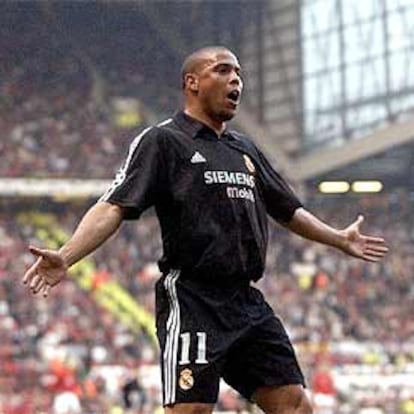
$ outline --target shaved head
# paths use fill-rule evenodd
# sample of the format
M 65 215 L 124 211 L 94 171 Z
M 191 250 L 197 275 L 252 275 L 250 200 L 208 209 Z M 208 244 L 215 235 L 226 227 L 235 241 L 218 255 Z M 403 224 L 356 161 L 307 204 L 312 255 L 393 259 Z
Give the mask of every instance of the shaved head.
M 183 63 L 181 71 L 181 75 L 182 87 L 185 88 L 185 78 L 187 74 L 192 73 L 197 73 L 203 66 L 206 61 L 214 56 L 219 53 L 232 53 L 228 48 L 221 46 L 209 46 L 197 50 L 192 53 L 186 57 Z
M 184 97 L 185 112 L 193 117 L 210 125 L 215 125 L 217 131 L 221 131 L 223 127 L 223 123 L 233 118 L 236 113 L 240 100 L 243 87 L 243 83 L 241 75 L 241 68 L 237 56 L 227 48 L 222 46 L 209 46 L 197 50 L 190 54 L 184 61 L 182 68 L 182 86 Z

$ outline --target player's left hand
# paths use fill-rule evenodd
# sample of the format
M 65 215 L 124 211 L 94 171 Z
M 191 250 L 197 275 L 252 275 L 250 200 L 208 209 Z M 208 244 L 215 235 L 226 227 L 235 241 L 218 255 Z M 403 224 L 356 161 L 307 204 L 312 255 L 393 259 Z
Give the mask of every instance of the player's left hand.
M 385 241 L 382 237 L 367 236 L 360 233 L 360 227 L 364 220 L 363 216 L 361 214 L 355 222 L 343 230 L 341 232 L 344 238 L 344 242 L 340 249 L 349 255 L 371 262 L 378 262 L 385 256 L 388 251 L 388 247 L 386 246 Z

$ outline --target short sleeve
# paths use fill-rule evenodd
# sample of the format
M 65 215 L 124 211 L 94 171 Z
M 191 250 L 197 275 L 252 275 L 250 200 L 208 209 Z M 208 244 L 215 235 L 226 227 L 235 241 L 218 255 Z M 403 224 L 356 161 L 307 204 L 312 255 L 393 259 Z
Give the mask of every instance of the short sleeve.
M 160 131 L 155 127 L 151 127 L 146 129 L 133 140 L 129 148 L 128 153 L 122 165 L 108 189 L 99 200 L 109 202 L 121 206 L 124 211 L 124 219 L 137 219 L 148 208 L 155 204 L 158 196 L 162 190 L 163 182 L 164 184 L 163 172 L 164 170 Z
M 277 221 L 286 223 L 289 222 L 298 208 L 302 207 L 302 204 L 291 188 L 279 173 L 274 169 L 261 151 L 256 148 L 260 162 L 259 168 L 260 181 L 266 207 L 268 214 Z

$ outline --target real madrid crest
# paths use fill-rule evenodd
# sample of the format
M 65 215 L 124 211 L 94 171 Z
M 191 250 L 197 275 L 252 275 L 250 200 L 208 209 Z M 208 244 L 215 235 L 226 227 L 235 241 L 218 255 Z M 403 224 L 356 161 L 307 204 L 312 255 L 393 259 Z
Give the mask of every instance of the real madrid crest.
M 244 154 L 243 157 L 245 164 L 250 173 L 255 173 L 256 169 L 254 164 L 248 155 Z
M 194 385 L 194 380 L 193 373 L 191 369 L 185 368 L 187 369 L 184 369 L 180 372 L 179 383 L 180 388 L 185 391 L 190 390 Z

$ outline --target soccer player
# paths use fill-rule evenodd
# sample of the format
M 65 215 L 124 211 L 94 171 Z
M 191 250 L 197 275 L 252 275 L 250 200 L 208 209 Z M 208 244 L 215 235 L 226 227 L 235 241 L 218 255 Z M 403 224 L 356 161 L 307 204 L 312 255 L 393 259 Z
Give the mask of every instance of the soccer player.
M 37 259 L 22 280 L 34 294 L 48 295 L 51 288 L 64 280 L 68 268 L 94 250 L 115 233 L 123 220 L 136 219 L 150 206 L 154 206 L 161 225 L 164 255 L 158 264 L 163 275 L 156 285 L 156 323 L 161 352 L 163 399 L 167 414 L 208 414 L 213 411 L 221 377 L 245 397 L 257 403 L 266 414 L 311 414 L 312 409 L 304 390 L 304 379 L 293 348 L 281 322 L 252 283 L 261 278 L 264 270 L 267 240 L 267 214 L 288 229 L 306 238 L 335 247 L 349 255 L 371 262 L 378 262 L 386 254 L 387 248 L 382 238 L 360 234 L 361 217 L 341 231 L 326 224 L 306 210 L 282 177 L 274 170 L 264 156 L 248 137 L 226 128 L 226 122 L 233 118 L 239 105 L 243 87 L 240 65 L 236 56 L 228 49 L 221 47 L 208 47 L 196 51 L 186 58 L 182 70 L 182 85 L 185 101 L 184 110 L 178 112 L 170 119 L 145 130 L 133 140 L 124 163 L 107 192 L 84 216 L 69 241 L 58 251 L 29 247 Z

